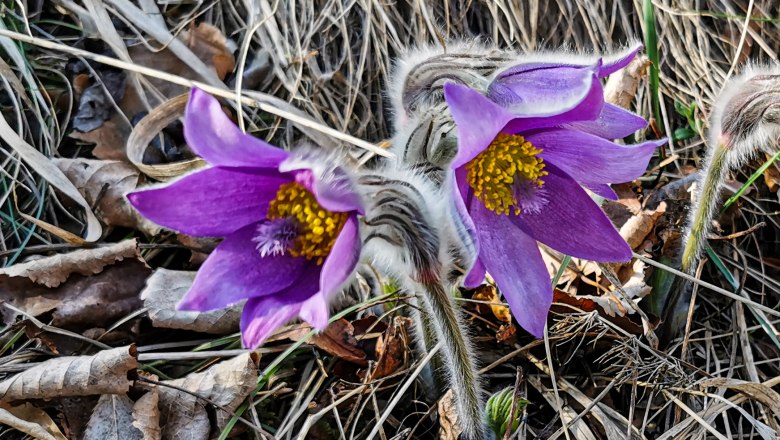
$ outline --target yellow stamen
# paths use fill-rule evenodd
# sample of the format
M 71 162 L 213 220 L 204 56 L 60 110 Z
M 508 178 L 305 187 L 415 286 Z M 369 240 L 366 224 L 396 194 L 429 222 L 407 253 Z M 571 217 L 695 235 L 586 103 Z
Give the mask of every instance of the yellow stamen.
M 542 158 L 537 157 L 543 151 L 534 147 L 530 142 L 526 142 L 522 136 L 499 133 L 490 145 L 466 165 L 468 183 L 474 191 L 476 197 L 483 202 L 486 207 L 497 214 L 510 214 L 512 207 L 515 215 L 519 214 L 521 210 L 512 185 L 523 180 L 529 181 L 538 187 L 543 185 L 542 177 L 548 174 L 544 169 L 545 165 Z
M 349 215 L 345 212 L 331 212 L 320 206 L 314 195 L 299 183 L 293 182 L 281 185 L 274 200 L 269 205 L 267 217 L 271 219 L 277 219 L 291 217 L 295 219 L 299 225 L 298 235 L 288 250 L 289 254 L 295 257 L 303 256 L 308 259 L 317 259 L 317 264 L 321 264 L 332 248 Z

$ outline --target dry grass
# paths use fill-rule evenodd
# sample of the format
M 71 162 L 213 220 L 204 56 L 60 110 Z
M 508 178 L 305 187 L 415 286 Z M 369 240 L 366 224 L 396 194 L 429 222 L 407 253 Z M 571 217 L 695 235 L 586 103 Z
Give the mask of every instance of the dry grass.
M 641 0 L 478 1 L 468 0 L 378 2 L 369 0 L 155 2 L 138 1 L 148 11 L 161 5 L 155 20 L 134 21 L 128 0 L 105 0 L 109 21 L 84 7 L 90 2 L 52 1 L 71 13 L 60 23 L 38 20 L 35 1 L 0 7 L 0 17 L 6 28 L 74 47 L 91 29 L 96 37 L 122 43 L 116 25 L 124 21 L 122 33 L 156 49 L 167 43 L 152 35 L 176 35 L 196 20 L 212 23 L 236 43 L 238 66 L 266 72 L 257 89 L 276 98 L 272 105 L 315 119 L 319 134 L 326 126 L 376 144 L 391 135 L 388 100 L 383 93 L 394 57 L 410 46 L 477 36 L 503 47 L 527 50 L 567 47 L 582 50 L 607 50 L 644 36 Z M 780 375 L 779 318 L 701 287 L 685 336 L 660 349 L 595 314 L 573 309 L 557 316 L 546 343 L 523 338 L 513 347 L 492 342 L 489 329 L 475 324 L 478 343 L 485 360 L 484 376 L 491 390 L 513 384 L 517 367 L 526 371 L 522 391 L 531 402 L 517 438 L 691 438 L 771 438 L 780 423 L 775 397 Z M 433 438 L 435 404 L 410 387 L 403 402 L 390 412 L 388 401 L 413 380 L 416 363 L 383 380 L 354 384 L 335 379 L 330 369 L 335 361 L 311 350 L 276 344 L 264 354 L 263 365 L 267 374 L 246 416 L 256 425 L 272 428 L 278 438 L 296 438 L 302 426 L 345 438 L 364 438 L 377 419 L 387 418 L 381 438 Z M 656 0 L 663 124 L 669 137 L 686 121 L 674 112 L 674 101 L 697 105 L 696 119 L 706 121 L 710 105 L 726 79 L 747 61 L 775 61 L 780 47 L 780 4 L 775 0 Z M 64 137 L 70 116 L 70 81 L 61 70 L 71 53 L 1 40 L 18 59 L 2 57 L 0 74 L 5 80 L 0 95 L 3 117 L 46 157 L 81 154 Z M 60 203 L 39 170 L 19 158 L 10 145 L 0 142 L 0 224 L 0 261 L 9 266 L 25 255 L 63 248 L 57 235 L 38 229 L 26 218 L 33 217 L 78 233 L 81 220 Z M 762 182 L 728 217 L 735 221 L 722 225 L 728 234 L 765 221 L 767 226 L 757 232 L 727 241 L 718 251 L 751 300 L 776 310 L 780 296 L 780 203 Z M 690 173 L 703 156 L 701 136 L 668 146 L 664 156 L 675 158 L 660 171 L 643 179 L 647 196 Z M 263 124 L 264 133 L 282 145 L 290 142 L 300 127 L 282 118 L 259 117 L 251 107 L 243 108 L 245 120 Z M 635 112 L 650 116 L 649 88 L 644 84 L 637 97 Z M 30 341 L 5 352 L 5 359 L 28 359 Z M 710 264 L 701 277 L 728 290 L 728 285 Z M 79 18 L 87 30 L 70 29 Z M 736 178 L 743 182 L 751 169 Z M 169 372 L 168 365 L 153 365 Z M 213 77 L 203 81 L 216 86 Z M 214 343 L 216 349 L 232 346 Z

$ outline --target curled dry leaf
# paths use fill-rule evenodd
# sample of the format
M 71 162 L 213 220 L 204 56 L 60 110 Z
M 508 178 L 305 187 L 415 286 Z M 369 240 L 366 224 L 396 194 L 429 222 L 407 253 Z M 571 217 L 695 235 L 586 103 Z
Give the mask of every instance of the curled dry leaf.
M 388 327 L 383 335 L 376 344 L 375 351 L 377 360 L 371 373 L 371 380 L 383 378 L 402 370 L 407 364 L 410 356 L 409 349 L 410 337 L 408 330 L 412 324 L 411 319 L 400 316 L 396 316 L 393 321 L 393 325 Z
M 662 202 L 653 210 L 644 210 L 626 221 L 620 229 L 620 234 L 627 242 L 632 249 L 637 249 L 644 241 L 654 228 L 657 221 L 666 211 L 666 203 Z
M 218 406 L 215 410 L 217 424 L 213 427 L 221 430 L 232 415 L 223 410 L 233 411 L 243 402 L 256 385 L 258 375 L 257 364 L 259 360 L 257 353 L 247 353 L 214 365 L 203 372 L 190 374 L 184 378 L 162 382 L 163 385 L 159 386 L 159 405 L 161 416 L 162 438 L 185 438 L 193 440 L 199 439 L 208 440 L 212 426 L 206 408 L 209 403 L 204 398 Z M 171 385 L 189 391 L 188 393 L 164 385 Z
M 60 254 L 0 269 L 0 301 L 8 302 L 29 315 L 36 316 L 55 310 L 52 324 L 56 326 L 75 326 L 81 328 L 92 326 L 104 326 L 138 309 L 142 305 L 138 294 L 151 271 L 139 255 L 135 240 L 128 240 L 110 246 L 76 251 L 66 254 Z M 13 322 L 16 314 L 4 307 L 2 313 L 6 323 Z
M 315 334 L 308 339 L 309 344 L 318 348 L 335 357 L 360 366 L 368 366 L 368 361 L 366 351 L 360 346 L 359 341 L 355 338 L 356 330 L 352 323 L 342 318 L 330 324 L 323 332 Z M 312 329 L 309 325 L 303 324 L 291 330 L 277 335 L 277 337 L 285 337 L 297 342 L 304 338 Z
M 143 440 L 143 435 L 140 430 L 133 426 L 133 401 L 124 394 L 120 395 L 106 394 L 101 396 L 93 411 L 83 435 L 82 440 Z
M 502 322 L 507 323 L 511 323 L 511 314 L 509 308 L 500 301 L 496 287 L 489 284 L 480 286 L 476 289 L 472 297 L 473 300 L 483 302 L 476 304 L 477 312 L 483 315 L 490 313 L 497 319 Z
M 708 387 L 721 388 L 728 388 L 743 394 L 749 398 L 758 401 L 772 411 L 776 417 L 780 417 L 780 393 L 769 387 L 761 383 L 751 382 L 729 378 L 716 377 L 702 380 L 699 384 L 699 388 L 704 392 Z
M 135 402 L 132 411 L 132 416 L 133 420 L 132 425 L 138 429 L 142 434 L 142 440 L 160 440 L 162 434 L 160 426 L 160 412 L 158 407 L 159 397 L 159 390 L 155 386 Z
M 240 318 L 243 302 L 235 304 L 228 308 L 205 313 L 190 311 L 176 311 L 176 305 L 193 283 L 195 272 L 185 271 L 177 271 L 159 268 L 146 280 L 146 286 L 141 293 L 141 298 L 148 309 L 148 315 L 154 327 L 181 329 L 206 333 L 222 335 L 238 331 Z
M 51 359 L 28 369 L 0 383 L 0 401 L 10 402 L 19 400 L 44 399 L 59 397 L 110 394 L 126 394 L 132 382 L 128 378 L 128 374 L 136 369 L 138 365 L 135 346 L 126 346 L 107 350 L 103 350 L 92 356 L 69 356 Z
M 437 404 L 440 425 L 439 436 L 438 435 L 439 440 L 458 440 L 462 430 L 458 420 L 457 411 L 455 405 L 454 395 L 452 390 L 448 390 L 439 400 Z
M 0 424 L 13 428 L 30 436 L 36 439 L 45 440 L 67 440 L 59 428 L 47 413 L 27 403 L 17 406 L 0 405 Z
M 639 86 L 647 70 L 651 63 L 648 57 L 641 55 L 634 58 L 626 68 L 620 70 L 609 77 L 604 89 L 604 95 L 605 101 L 623 108 L 631 108 Z
M 70 275 L 79 274 L 87 276 L 101 272 L 105 266 L 127 258 L 140 258 L 135 239 L 120 242 L 111 246 L 80 250 L 64 254 L 60 254 L 26 263 L 17 264 L 0 270 L 0 277 L 18 277 L 27 278 L 34 283 L 43 285 L 47 287 L 56 287 L 67 280 Z
M 68 178 L 94 209 L 95 213 L 102 222 L 109 226 L 117 226 L 140 229 L 151 236 L 161 231 L 159 227 L 144 219 L 130 206 L 125 197 L 126 193 L 132 191 L 137 187 L 140 173 L 137 169 L 123 162 L 117 161 L 80 159 L 52 159 L 58 168 L 63 171 Z

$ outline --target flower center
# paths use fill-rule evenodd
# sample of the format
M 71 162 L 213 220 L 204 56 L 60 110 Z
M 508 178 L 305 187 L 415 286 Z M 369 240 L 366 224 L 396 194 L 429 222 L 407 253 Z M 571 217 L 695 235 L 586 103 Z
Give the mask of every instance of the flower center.
M 274 200 L 270 202 L 267 215 L 268 221 L 264 223 L 258 228 L 257 247 L 261 254 L 283 254 L 286 250 L 292 257 L 304 257 L 310 260 L 317 259 L 317 264 L 321 264 L 330 252 L 349 215 L 345 212 L 331 212 L 320 206 L 314 195 L 296 181 L 281 185 Z
M 530 142 L 526 142 L 522 136 L 500 133 L 489 146 L 466 165 L 468 183 L 474 191 L 476 197 L 490 210 L 498 214 L 510 214 L 519 215 L 528 201 L 519 200 L 525 193 L 533 197 L 535 190 L 541 188 L 544 182 L 541 178 L 549 174 L 544 169 L 545 165 L 542 158 L 537 157 L 543 151 L 534 147 Z M 519 190 L 521 184 L 523 190 Z

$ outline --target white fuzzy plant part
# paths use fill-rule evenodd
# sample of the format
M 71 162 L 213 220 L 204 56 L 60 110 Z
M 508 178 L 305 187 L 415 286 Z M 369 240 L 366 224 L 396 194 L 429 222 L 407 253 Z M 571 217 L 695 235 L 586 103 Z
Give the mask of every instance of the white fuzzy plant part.
M 464 438 L 478 440 L 486 438 L 483 417 L 483 397 L 474 362 L 473 352 L 452 294 L 454 273 L 458 281 L 476 259 L 476 247 L 457 214 L 451 198 L 441 195 L 450 188 L 437 185 L 427 177 L 413 170 L 391 163 L 378 170 L 368 171 L 357 180 L 361 188 L 365 188 L 366 214 L 362 236 L 364 255 L 372 259 L 372 264 L 396 278 L 405 290 L 416 294 L 421 311 L 416 317 L 423 334 L 418 336 L 424 344 L 432 329 L 438 340 L 443 342 L 443 364 L 449 384 L 456 397 L 456 404 Z
M 687 222 L 681 259 L 681 270 L 691 275 L 695 272 L 712 227 L 712 222 L 717 212 L 724 183 L 730 173 L 742 166 L 759 152 L 771 153 L 777 151 L 780 138 L 780 65 L 768 66 L 747 66 L 741 75 L 728 82 L 716 100 L 711 114 L 708 138 L 708 150 L 697 184 Z M 686 319 L 691 285 L 684 278 L 677 278 L 671 288 L 662 315 L 663 326 L 660 333 L 668 341 L 679 333 Z
M 767 66 L 748 66 L 739 77 L 732 80 L 726 85 L 716 101 L 711 115 L 708 142 L 709 147 L 690 213 L 684 241 L 681 269 L 689 273 L 694 271 L 711 229 L 712 221 L 718 207 L 719 198 L 724 182 L 731 171 L 738 169 L 759 152 L 773 153 L 777 151 L 780 138 L 780 65 Z

